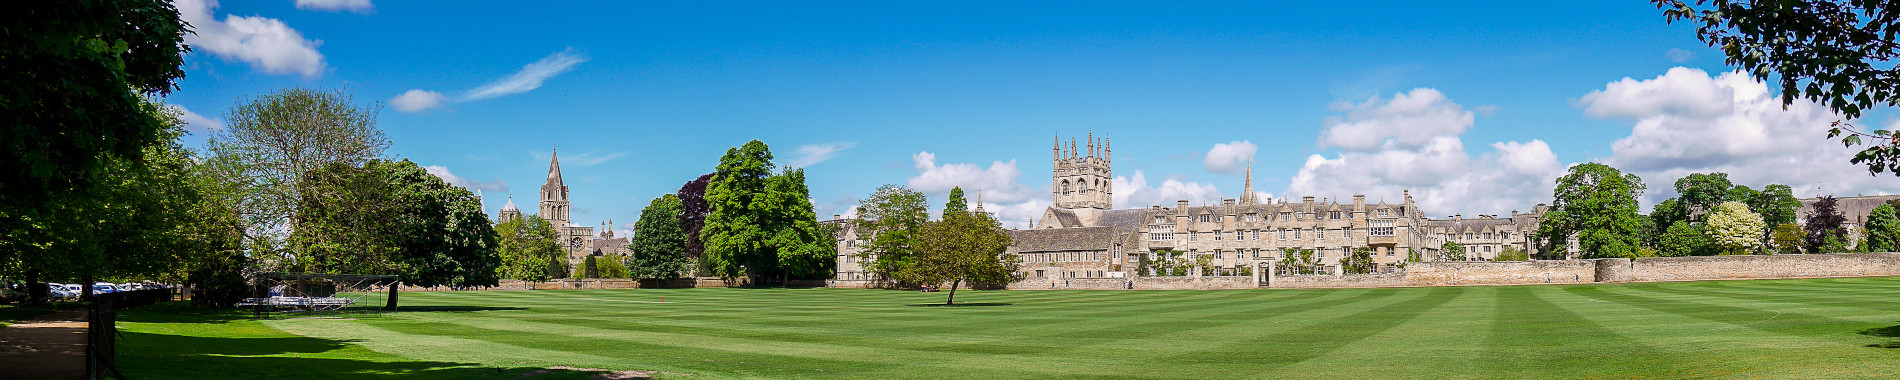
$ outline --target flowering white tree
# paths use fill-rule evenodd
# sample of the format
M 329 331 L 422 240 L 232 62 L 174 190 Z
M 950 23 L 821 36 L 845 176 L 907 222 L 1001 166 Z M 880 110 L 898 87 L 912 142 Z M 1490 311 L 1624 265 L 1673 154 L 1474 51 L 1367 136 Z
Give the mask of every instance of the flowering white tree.
M 1761 216 L 1751 211 L 1744 203 L 1730 201 L 1719 204 L 1708 217 L 1706 224 L 1706 233 L 1713 243 L 1722 250 L 1723 254 L 1748 254 L 1760 246 L 1765 224 Z

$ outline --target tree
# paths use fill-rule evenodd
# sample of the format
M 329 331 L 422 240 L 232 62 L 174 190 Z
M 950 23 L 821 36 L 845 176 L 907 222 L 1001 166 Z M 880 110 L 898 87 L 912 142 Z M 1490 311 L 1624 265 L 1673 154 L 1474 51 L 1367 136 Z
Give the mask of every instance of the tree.
M 1876 1 L 1842 0 L 1749 1 L 1718 0 L 1689 2 L 1685 0 L 1651 0 L 1662 10 L 1668 22 L 1683 20 L 1697 26 L 1697 37 L 1709 46 L 1722 48 L 1728 64 L 1742 69 L 1758 81 L 1779 80 L 1784 105 L 1792 104 L 1797 96 L 1829 108 L 1848 121 L 1860 118 L 1864 110 L 1900 104 L 1900 69 L 1893 65 L 1900 56 L 1900 44 L 1893 43 L 1895 33 L 1900 33 L 1900 4 Z M 1835 120 L 1827 138 L 1842 137 L 1841 142 L 1850 147 L 1861 144 L 1863 137 L 1872 141 L 1850 161 L 1867 166 L 1870 174 L 1889 172 L 1900 174 L 1900 142 L 1890 130 L 1863 131 L 1848 122 Z
M 916 263 L 898 274 L 907 281 L 918 284 L 936 284 L 949 281 L 952 286 L 944 304 L 953 304 L 955 293 L 962 283 L 968 281 L 992 284 L 1004 284 L 1021 279 L 1020 258 L 1005 253 L 1012 239 L 996 220 L 985 215 L 973 215 L 969 213 L 946 213 L 941 220 L 924 224 L 917 237 Z
M 1700 227 L 1689 221 L 1681 221 L 1669 226 L 1659 239 L 1657 246 L 1657 254 L 1666 257 L 1697 256 L 1713 254 L 1709 240 Z
M 1870 252 L 1889 252 L 1900 251 L 1900 215 L 1896 215 L 1894 207 L 1890 204 L 1882 204 L 1877 206 L 1868 214 L 1865 226 L 1866 239 L 1862 245 L 1862 250 Z
M 85 193 L 91 185 L 105 180 L 99 173 L 114 165 L 136 167 L 144 165 L 152 148 L 172 141 L 174 121 L 152 112 L 145 96 L 165 96 L 176 88 L 175 81 L 184 76 L 181 56 L 191 50 L 182 43 L 188 27 L 168 0 L 94 0 L 11 4 L 0 24 L 0 75 L 0 123 L 0 169 L 0 214 L 0 218 L 17 217 L 52 204 L 51 197 Z M 0 223 L 18 225 L 25 221 L 0 219 Z
M 771 151 L 764 143 L 754 140 L 740 147 L 732 148 L 723 156 L 705 192 L 710 209 L 700 236 L 706 250 L 702 258 L 714 273 L 724 276 L 747 276 L 756 284 L 767 278 L 817 278 L 828 275 L 835 247 L 819 230 L 802 170 L 794 169 L 774 175 Z
M 1732 190 L 1735 186 L 1727 177 L 1726 173 L 1715 172 L 1707 174 L 1693 173 L 1674 182 L 1674 189 L 1678 192 L 1680 201 L 1684 208 L 1695 217 L 1691 218 L 1697 222 L 1703 221 L 1707 214 L 1713 211 L 1715 206 L 1729 200 Z
M 640 218 L 636 223 L 627 265 L 630 277 L 644 279 L 664 279 L 679 278 L 689 274 L 695 265 L 687 252 L 687 233 L 681 226 L 681 201 L 676 195 L 669 194 L 653 199 L 642 211 Z
M 1837 198 L 1830 196 L 1820 196 L 1812 206 L 1804 227 L 1805 236 L 1804 240 L 1807 252 L 1816 254 L 1827 253 L 1838 253 L 1842 252 L 1839 248 L 1823 249 L 1829 242 L 1830 237 L 1840 243 L 1849 240 L 1843 227 L 1846 219 L 1836 208 Z
M 1378 264 L 1374 262 L 1372 251 L 1370 247 L 1356 247 L 1351 249 L 1350 254 L 1341 258 L 1340 264 L 1345 273 L 1359 274 L 1376 273 Z
M 579 278 L 600 278 L 597 260 L 598 256 L 588 255 L 583 261 L 582 271 L 583 275 L 577 277 Z
M 943 213 L 958 212 L 964 212 L 968 210 L 968 203 L 963 190 L 959 187 L 953 187 L 949 194 Z
M 1504 261 L 1528 261 L 1529 257 L 1528 253 L 1512 245 L 1506 245 L 1496 257 L 1494 257 L 1493 261 L 1503 262 Z
M 1725 255 L 1753 254 L 1761 248 L 1762 234 L 1766 229 L 1760 215 L 1750 211 L 1746 205 L 1740 202 L 1731 201 L 1722 203 L 1707 217 L 1706 232 L 1713 246 Z
M 336 162 L 308 173 L 300 185 L 303 190 L 291 242 L 306 249 L 292 265 L 294 269 L 311 272 L 396 275 L 406 284 L 418 286 L 495 286 L 499 279 L 497 272 L 501 263 L 497 233 L 472 191 L 449 184 L 409 160 L 391 161 L 377 159 L 358 167 Z
M 596 262 L 598 274 L 602 278 L 629 278 L 630 273 L 628 268 L 624 263 L 627 257 L 616 255 L 606 255 Z
M 1559 178 L 1555 189 L 1553 206 L 1539 225 L 1537 235 L 1542 246 L 1541 251 L 1551 255 L 1562 255 L 1567 249 L 1569 239 L 1575 236 L 1585 258 L 1632 257 L 1637 256 L 1641 233 L 1649 229 L 1648 219 L 1638 214 L 1638 200 L 1645 188 L 1640 178 L 1632 174 L 1627 175 L 1614 168 L 1598 163 L 1586 163 L 1570 167 L 1569 173 Z
M 1666 229 L 1680 222 L 1690 222 L 1690 212 L 1682 203 L 1675 198 L 1670 198 L 1656 204 L 1650 214 L 1650 226 L 1660 230 L 1644 235 L 1650 238 L 1648 243 L 1653 246 L 1658 244 Z
M 1463 245 L 1456 242 L 1447 241 L 1441 245 L 1437 261 L 1466 261 L 1466 253 Z
M 1765 226 L 1774 227 L 1795 222 L 1797 210 L 1801 207 L 1801 202 L 1792 195 L 1792 190 L 1789 186 L 1780 184 L 1769 184 L 1752 201 L 1748 202 L 1749 208 L 1762 216 Z M 1770 232 L 1764 231 L 1765 236 Z
M 1295 273 L 1306 274 L 1311 274 L 1315 266 L 1318 266 L 1318 259 L 1313 250 L 1309 249 L 1283 248 L 1282 255 L 1285 259 L 1285 265 L 1291 267 Z
M 1805 244 L 1805 236 L 1800 226 L 1793 223 L 1783 223 L 1776 226 L 1771 233 L 1771 241 L 1777 253 L 1782 254 L 1801 254 Z
M 924 194 L 899 185 L 887 184 L 880 187 L 860 202 L 855 223 L 860 236 L 868 237 L 866 245 L 857 258 L 867 270 L 884 279 L 898 279 L 897 273 L 904 271 L 913 261 L 915 241 L 923 226 L 928 220 L 927 200 Z
M 272 255 L 295 261 L 304 247 L 291 245 L 291 252 L 266 252 L 260 249 L 269 246 L 258 242 L 287 230 L 295 231 L 299 203 L 306 189 L 305 174 L 333 164 L 361 167 L 382 154 L 390 143 L 376 125 L 375 115 L 381 106 L 356 106 L 352 98 L 344 92 L 289 88 L 242 102 L 226 114 L 227 128 L 213 135 L 208 142 L 209 150 L 230 165 L 232 179 L 245 186 L 242 202 L 247 224 L 247 247 L 256 255 Z
M 705 193 L 714 173 L 708 173 L 684 184 L 676 193 L 680 201 L 680 210 L 678 214 L 679 225 L 685 235 L 685 256 L 699 264 L 698 270 L 702 272 L 710 272 L 709 262 L 702 259 L 704 248 L 701 234 L 706 218 L 710 213 L 711 209 L 705 198 Z
M 499 275 L 503 278 L 540 282 L 565 276 L 565 269 L 558 274 L 550 273 L 548 264 L 551 260 L 557 262 L 566 256 L 558 241 L 558 233 L 549 222 L 534 215 L 529 215 L 498 224 L 494 229 L 498 236 L 498 251 L 501 261 Z

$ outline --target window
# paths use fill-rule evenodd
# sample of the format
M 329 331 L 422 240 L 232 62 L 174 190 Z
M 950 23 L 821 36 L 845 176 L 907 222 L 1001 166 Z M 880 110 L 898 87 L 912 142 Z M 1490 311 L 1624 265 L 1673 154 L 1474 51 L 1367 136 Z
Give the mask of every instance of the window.
M 1331 220 L 1332 219 L 1336 220 L 1341 218 L 1341 213 L 1338 211 L 1332 211 L 1328 213 Z
M 1285 229 L 1280 229 L 1279 231 L 1279 235 L 1278 239 L 1282 240 L 1286 240 L 1287 238 L 1287 230 Z
M 1212 233 L 1213 239 L 1215 241 L 1221 241 L 1223 235 L 1220 231 L 1216 231 Z
M 1260 230 L 1253 230 L 1252 233 L 1252 240 L 1256 241 L 1260 240 Z
M 1207 214 L 1202 214 L 1200 217 L 1200 222 L 1207 223 L 1207 222 L 1211 222 L 1211 216 Z
M 1215 222 L 1222 222 L 1223 220 L 1223 215 L 1219 214 L 1215 214 L 1213 217 Z
M 1493 238 L 1491 237 L 1494 236 L 1490 233 L 1485 233 L 1483 238 L 1488 240 Z
M 1406 215 L 1406 208 L 1401 206 L 1398 210 L 1398 215 L 1402 217 Z
M 1198 233 L 1189 233 L 1189 241 L 1192 242 L 1197 242 L 1198 240 Z
M 1378 211 L 1377 209 L 1378 216 L 1383 217 L 1387 216 L 1387 210 L 1385 209 L 1379 209 Z
M 1282 212 L 1280 216 L 1280 220 L 1283 221 L 1290 221 L 1291 219 L 1291 213 Z
M 1346 228 L 1341 230 L 1342 236 L 1345 238 L 1350 239 L 1352 236 L 1351 232 L 1353 231 L 1349 228 Z
M 1249 213 L 1248 215 L 1247 213 L 1247 221 L 1250 222 L 1255 222 L 1258 220 L 1257 217 L 1258 215 L 1253 213 Z
M 1464 236 L 1466 240 L 1470 240 L 1474 238 L 1474 234 L 1472 233 L 1465 233 L 1465 236 Z
M 1492 252 L 1493 246 L 1487 245 L 1483 247 L 1483 252 L 1488 253 Z
M 1384 220 L 1374 220 L 1370 222 L 1369 234 L 1372 236 L 1394 236 L 1395 232 L 1395 220 L 1386 219 Z
M 1246 240 L 1246 232 L 1244 231 L 1235 231 L 1235 240 Z
M 1218 249 L 1214 251 L 1214 256 L 1213 254 L 1214 259 L 1223 259 L 1224 253 L 1220 250 Z
M 1397 249 L 1387 248 L 1383 248 L 1384 251 L 1385 249 L 1386 257 L 1394 257 L 1396 250 Z
M 1318 239 L 1324 239 L 1325 237 L 1325 232 L 1324 234 L 1325 229 L 1315 229 L 1315 238 Z
M 1296 239 L 1300 239 L 1301 237 L 1301 229 L 1294 229 L 1293 232 L 1293 238 Z
M 1113 257 L 1116 259 L 1122 259 L 1122 245 L 1117 243 L 1114 247 Z
M 1166 217 L 1162 216 L 1157 216 L 1155 217 L 1154 218 L 1154 223 L 1157 224 L 1166 224 Z

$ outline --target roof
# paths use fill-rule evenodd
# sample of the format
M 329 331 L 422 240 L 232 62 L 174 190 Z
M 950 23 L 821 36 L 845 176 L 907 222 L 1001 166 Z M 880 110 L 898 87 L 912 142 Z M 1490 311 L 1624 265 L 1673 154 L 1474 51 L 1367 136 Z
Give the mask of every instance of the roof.
M 1021 230 L 1009 231 L 1019 252 L 1075 251 L 1086 250 L 1106 250 L 1112 236 L 1112 229 L 1108 227 L 1078 227 L 1070 228 Z
M 1149 214 L 1148 210 L 1142 209 L 1123 209 L 1121 210 L 1111 210 L 1103 211 L 1097 221 L 1098 226 L 1109 227 L 1117 229 L 1135 229 L 1146 224 L 1146 221 Z
M 562 176 L 558 160 L 558 150 L 554 150 L 552 154 L 551 159 L 546 186 L 560 186 L 564 185 L 562 181 Z
M 1083 227 L 1079 217 L 1072 211 L 1065 209 L 1051 207 L 1050 209 L 1056 217 L 1059 223 L 1060 227 L 1066 228 Z
M 514 202 L 513 203 L 511 197 L 506 204 L 500 209 L 503 211 L 519 211 L 519 210 Z
M 1841 214 L 1846 217 L 1849 223 L 1858 224 L 1864 224 L 1867 217 L 1874 208 L 1889 201 L 1900 200 L 1900 195 L 1883 195 L 1879 196 L 1837 197 L 1836 210 Z M 1800 199 L 1802 205 L 1796 216 L 1804 220 L 1812 210 L 1812 206 L 1819 198 Z

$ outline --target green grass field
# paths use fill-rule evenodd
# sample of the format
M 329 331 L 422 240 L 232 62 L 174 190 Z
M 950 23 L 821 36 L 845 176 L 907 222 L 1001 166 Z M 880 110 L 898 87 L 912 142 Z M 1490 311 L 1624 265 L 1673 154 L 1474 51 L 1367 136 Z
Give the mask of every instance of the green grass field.
M 366 377 L 513 378 L 550 366 L 664 371 L 692 378 L 1008 378 L 1035 377 L 1214 378 L 1895 378 L 1900 368 L 1900 277 L 1592 285 L 1310 290 L 1165 291 L 965 291 L 957 297 L 973 305 L 941 307 L 942 293 L 830 289 L 711 289 L 404 293 L 401 299 L 410 311 L 323 319 L 249 320 L 242 315 L 163 305 L 122 316 L 121 361 L 134 378 L 215 378 L 260 373 L 291 377 Z M 529 378 L 573 378 L 585 373 L 557 372 Z

